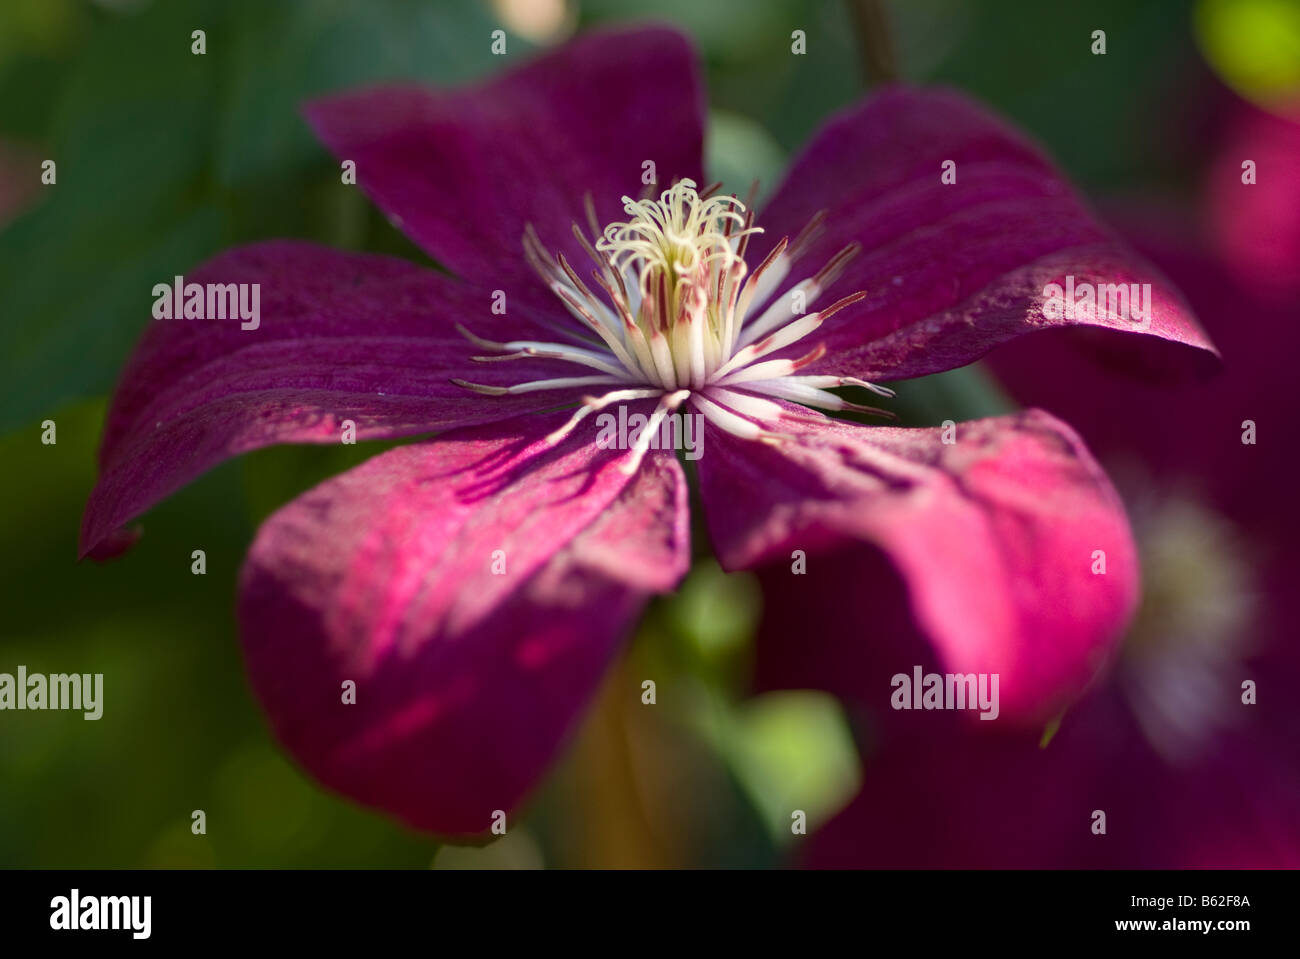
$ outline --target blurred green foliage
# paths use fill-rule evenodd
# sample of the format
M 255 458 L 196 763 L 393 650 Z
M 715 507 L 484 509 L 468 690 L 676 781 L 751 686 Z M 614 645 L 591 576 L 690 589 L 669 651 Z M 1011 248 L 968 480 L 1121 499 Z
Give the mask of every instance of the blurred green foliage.
M 4 712 L 0 725 L 0 865 L 80 866 L 213 865 L 425 865 L 435 845 L 322 793 L 272 747 L 244 680 L 232 612 L 235 578 L 252 531 L 238 463 L 221 468 L 155 510 L 130 558 L 103 565 L 74 563 L 79 513 L 94 477 L 93 455 L 104 405 L 96 402 L 62 408 L 51 416 L 57 422 L 57 444 L 41 445 L 38 428 L 23 429 L 0 440 L 0 493 L 7 508 L 0 578 L 6 584 L 0 670 L 12 673 L 20 663 L 30 671 L 104 673 L 104 707 L 101 719 L 89 722 L 76 712 Z M 190 554 L 195 547 L 206 550 L 207 575 L 191 575 Z M 191 835 L 191 812 L 206 812 L 208 835 Z
M 454 84 L 485 73 L 493 60 L 486 44 L 464 43 L 465 36 L 487 36 L 493 23 L 476 3 L 418 4 L 404 0 L 264 2 L 260 0 L 196 0 L 150 4 L 138 13 L 120 15 L 61 0 L 17 0 L 14 11 L 46 6 L 67 11 L 44 20 L 38 32 L 66 48 L 66 61 L 24 58 L 17 52 L 0 81 L 0 101 L 23 103 L 33 88 L 49 98 L 46 124 L 32 129 L 30 116 L 18 116 L 14 133 L 37 134 L 59 166 L 56 189 L 45 187 L 45 203 L 0 234 L 0 301 L 16 322 L 0 373 L 5 399 L 0 409 L 0 431 L 15 428 L 62 401 L 106 391 L 146 316 L 144 294 L 159 277 L 172 276 L 229 245 L 269 236 L 300 236 L 338 243 L 342 217 L 327 205 L 344 191 L 321 190 L 336 175 L 299 115 L 299 103 L 327 91 L 399 77 Z M 191 33 L 204 30 L 206 53 L 192 54 Z
M 301 100 L 335 89 L 398 77 L 453 84 L 517 62 L 529 46 L 514 39 L 506 62 L 490 55 L 491 8 L 464 0 L 163 0 L 139 3 L 75 0 L 8 0 L 0 6 L 0 139 L 58 161 L 57 186 L 35 186 L 32 208 L 0 230 L 0 307 L 6 340 L 0 363 L 0 499 L 2 503 L 0 670 L 104 672 L 106 707 L 98 723 L 71 713 L 3 713 L 0 726 L 0 865 L 390 865 L 591 864 L 604 844 L 626 842 L 629 863 L 661 844 L 660 862 L 737 865 L 778 863 L 792 805 L 824 818 L 853 791 L 859 772 L 844 718 L 829 700 L 802 694 L 743 703 L 745 664 L 759 601 L 751 586 L 701 564 L 677 595 L 654 605 L 629 654 L 638 674 L 662 676 L 660 708 L 628 715 L 602 705 L 526 814 L 522 838 L 506 849 L 448 850 L 319 790 L 274 746 L 243 678 L 232 608 L 237 572 L 257 522 L 294 495 L 383 447 L 270 449 L 217 469 L 146 516 L 144 538 L 126 558 L 104 565 L 74 563 L 81 510 L 91 486 L 104 398 L 148 316 L 151 285 L 230 245 L 280 235 L 425 259 L 353 190 L 338 189 L 337 169 L 298 115 Z M 899 0 L 888 5 L 904 79 L 956 85 L 986 99 L 1042 140 L 1083 187 L 1096 193 L 1179 179 L 1185 172 L 1177 150 L 1155 149 L 1150 117 L 1194 62 L 1188 5 L 1180 0 L 1107 0 L 1086 4 Z M 784 163 L 828 115 L 863 93 L 851 18 L 838 0 L 660 0 L 653 12 L 690 31 L 705 58 L 711 101 L 710 166 L 739 192 L 755 177 L 769 193 Z M 897 405 L 907 423 L 985 415 L 1007 408 L 976 369 L 910 384 Z M 644 749 L 628 763 L 639 783 L 620 792 L 606 766 L 599 729 L 618 723 Z M 692 796 L 689 823 L 665 809 L 632 809 L 656 776 Z M 583 0 L 580 25 L 648 17 L 647 5 L 633 0 Z M 1087 53 L 1092 29 L 1108 31 L 1107 57 Z M 190 551 L 207 550 L 207 576 L 190 575 Z M 42 446 L 38 423 L 57 421 L 58 445 Z M 807 32 L 808 55 L 790 55 L 791 31 Z M 206 811 L 208 835 L 190 834 L 191 810 Z M 206 30 L 206 55 L 190 53 L 192 30 Z M 600 824 L 623 801 L 627 816 Z

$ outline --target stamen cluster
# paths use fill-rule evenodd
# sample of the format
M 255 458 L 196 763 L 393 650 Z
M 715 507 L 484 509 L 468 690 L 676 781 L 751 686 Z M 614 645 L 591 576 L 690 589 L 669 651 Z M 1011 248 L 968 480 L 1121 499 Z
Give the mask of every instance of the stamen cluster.
M 889 397 L 892 391 L 851 376 L 797 374 L 824 356 L 822 345 L 797 358 L 769 358 L 817 330 L 830 316 L 867 295 L 858 291 L 815 313 L 804 313 L 860 250 L 855 244 L 844 248 L 815 274 L 793 285 L 784 296 L 772 297 L 823 224 L 819 213 L 792 242 L 783 237 L 751 274 L 744 258 L 750 237 L 763 231 L 753 225 L 753 210 L 734 196 L 714 196 L 713 188 L 698 193 L 695 182 L 684 178 L 655 198 L 622 198 L 627 219 L 599 228 L 589 197 L 587 204 L 590 238 L 575 224 L 573 234 L 596 266 L 591 276 L 603 295 L 594 294 L 561 253 L 551 256 L 530 226 L 522 241 L 528 261 L 589 335 L 572 344 L 534 341 L 490 342 L 461 329 L 471 341 L 494 354 L 474 358 L 486 362 L 534 357 L 561 360 L 596 371 L 591 375 L 534 380 L 503 388 L 458 382 L 465 387 L 493 395 L 572 388 L 605 387 L 603 394 L 586 396 L 569 421 L 549 438 L 557 443 L 590 413 L 622 401 L 660 399 L 642 438 L 647 442 L 664 418 L 687 401 L 718 428 L 747 439 L 779 441 L 783 435 L 775 428 L 781 420 L 800 417 L 778 399 L 826 410 L 851 409 L 886 415 L 883 411 L 851 403 L 827 390 L 852 384 Z M 644 445 L 629 459 L 628 470 L 634 469 L 645 451 Z

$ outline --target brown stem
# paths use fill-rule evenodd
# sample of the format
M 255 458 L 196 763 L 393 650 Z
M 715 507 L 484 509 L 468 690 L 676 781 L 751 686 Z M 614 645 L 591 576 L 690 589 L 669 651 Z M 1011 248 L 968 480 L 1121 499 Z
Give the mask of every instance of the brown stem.
M 892 44 L 888 21 L 882 0 L 846 0 L 857 36 L 859 53 L 866 79 L 869 85 L 893 82 L 899 78 Z

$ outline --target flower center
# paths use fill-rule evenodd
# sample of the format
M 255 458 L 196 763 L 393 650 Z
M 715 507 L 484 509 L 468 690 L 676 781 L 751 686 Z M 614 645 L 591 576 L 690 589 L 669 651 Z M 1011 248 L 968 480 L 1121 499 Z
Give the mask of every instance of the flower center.
M 631 220 L 609 224 L 594 248 L 606 254 L 615 273 L 626 278 L 636 278 L 636 310 L 628 309 L 643 338 L 652 343 L 662 334 L 672 366 L 661 370 L 652 353 L 649 367 L 641 369 L 647 380 L 669 388 L 676 382 L 702 387 L 725 359 L 728 320 L 734 321 L 735 303 L 746 269 L 738 244 L 757 231 L 748 224 L 753 221 L 740 213 L 745 206 L 733 197 L 700 197 L 691 181 L 684 181 L 664 192 L 659 201 L 624 199 L 624 207 Z
M 1249 564 L 1240 560 L 1243 550 L 1230 524 L 1191 498 L 1177 495 L 1152 509 L 1140 509 L 1133 522 L 1143 545 L 1145 578 L 1142 605 L 1123 650 L 1122 683 L 1149 743 L 1168 760 L 1178 762 L 1197 756 L 1215 730 L 1230 725 L 1240 704 L 1236 677 L 1247 678 L 1239 665 L 1249 653 L 1250 626 L 1254 617 L 1254 589 Z
M 772 358 L 818 329 L 831 315 L 867 295 L 855 292 L 814 313 L 806 312 L 860 249 L 855 243 L 843 249 L 815 273 L 778 297 L 774 295 L 823 224 L 819 213 L 793 241 L 783 238 L 751 273 L 744 258 L 750 237 L 762 230 L 753 226 L 753 211 L 734 196 L 714 196 L 711 188 L 699 193 L 694 182 L 684 178 L 654 199 L 622 198 L 627 219 L 599 228 L 589 196 L 586 209 L 593 243 L 575 223 L 574 234 L 595 265 L 592 277 L 604 296 L 595 295 L 562 254 L 550 255 L 530 225 L 524 236 L 524 253 L 532 266 L 580 324 L 572 344 L 534 341 L 490 342 L 460 328 L 471 341 L 496 355 L 475 357 L 480 362 L 534 357 L 562 360 L 597 371 L 594 375 L 527 381 L 505 388 L 456 381 L 459 385 L 491 395 L 570 388 L 607 387 L 600 395 L 586 395 L 568 423 L 549 438 L 557 442 L 590 413 L 616 403 L 657 397 L 660 401 L 641 438 L 649 437 L 665 417 L 687 402 L 719 428 L 743 438 L 780 443 L 779 422 L 820 417 L 811 410 L 797 412 L 790 402 L 825 410 L 854 410 L 888 416 L 884 411 L 852 403 L 827 390 L 855 385 L 889 397 L 893 392 L 855 377 L 799 373 L 825 356 L 823 345 L 793 358 Z M 626 468 L 633 470 L 646 450 L 640 447 Z

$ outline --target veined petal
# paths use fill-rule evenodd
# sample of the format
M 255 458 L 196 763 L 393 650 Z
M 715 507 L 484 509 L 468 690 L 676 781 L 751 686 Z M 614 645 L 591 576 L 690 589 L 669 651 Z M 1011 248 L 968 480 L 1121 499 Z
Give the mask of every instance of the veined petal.
M 533 224 L 546 250 L 563 252 L 585 277 L 590 271 L 589 260 L 571 233 L 571 224 L 587 225 L 584 196 L 590 192 L 600 225 L 620 217 L 623 195 L 639 196 L 648 162 L 661 189 L 680 176 L 702 182 L 703 96 L 694 50 L 679 32 L 662 28 L 592 31 L 520 67 L 478 85 L 454 90 L 393 86 L 342 94 L 311 103 L 305 113 L 320 137 L 340 159 L 356 161 L 358 182 L 392 220 L 435 259 L 463 277 L 506 290 L 512 299 L 533 296 L 539 309 L 558 315 L 556 299 L 543 289 L 523 258 L 521 241 L 527 224 Z
M 387 452 L 303 495 L 267 520 L 251 549 L 241 582 L 240 616 L 250 679 L 283 745 L 320 781 L 367 805 L 380 807 L 416 827 L 454 836 L 486 832 L 496 809 L 511 811 L 551 759 L 647 593 L 672 588 L 689 563 L 685 478 L 670 451 L 651 451 L 631 480 L 619 468 L 629 453 L 597 450 L 594 427 L 585 423 L 555 449 L 543 439 L 564 417 L 548 414 L 470 429 Z M 341 691 L 348 680 L 355 682 L 355 704 L 344 704 Z
M 810 142 L 757 222 L 767 231 L 754 239 L 755 258 L 783 236 L 794 236 L 818 210 L 827 210 L 825 229 L 808 247 L 807 261 L 822 262 L 852 242 L 863 248 L 825 295 L 830 299 L 863 289 L 868 296 L 827 323 L 819 335 L 828 353 L 813 369 L 879 380 L 903 379 L 955 368 L 976 360 L 997 345 L 1027 332 L 1058 327 L 1089 327 L 1129 334 L 1121 343 L 1127 363 L 1149 374 L 1214 368 L 1215 351 L 1178 292 L 1159 273 L 1098 224 L 1077 195 L 1035 146 L 1000 119 L 956 92 L 890 89 L 832 119 Z M 1150 323 L 1135 317 L 1048 318 L 1044 288 L 1071 277 L 1074 284 L 1150 284 Z M 955 183 L 940 179 L 949 160 Z
M 492 331 L 491 291 L 476 291 L 438 273 L 392 257 L 342 252 L 301 242 L 275 241 L 230 250 L 184 276 L 184 284 L 243 284 L 257 287 L 257 328 L 243 329 L 241 319 L 154 319 L 123 372 L 107 418 L 99 456 L 101 471 L 84 516 L 81 542 L 83 556 L 122 525 L 222 460 L 264 446 L 285 442 L 328 443 L 341 441 L 343 422 L 352 420 L 357 439 L 399 437 L 506 418 L 553 403 L 554 394 L 492 398 L 476 395 L 449 382 L 454 378 L 509 384 L 512 372 L 469 362 L 470 346 L 455 330 L 454 323 L 470 316 L 482 319 L 481 327 Z M 573 367 L 539 359 L 532 370 L 570 372 Z
M 1039 719 L 1082 688 L 1098 669 L 1134 610 L 1139 587 L 1135 549 L 1124 511 L 1109 482 L 1070 428 L 1044 413 L 1032 412 L 960 424 L 951 445 L 943 443 L 943 430 L 790 423 L 782 427 L 795 438 L 779 446 L 742 442 L 713 429 L 700 469 L 702 492 L 713 542 L 725 569 L 765 568 L 765 624 L 760 641 L 759 677 L 788 686 L 813 685 L 888 711 L 892 676 L 937 659 L 949 672 L 999 674 L 1000 716 Z M 900 640 L 912 621 L 934 650 L 910 648 Z M 799 575 L 793 566 L 795 549 L 804 551 L 807 570 Z M 1095 574 L 1097 551 L 1105 552 L 1105 574 Z M 900 602 L 910 601 L 910 618 L 901 612 Z M 770 669 L 764 659 L 776 659 L 784 668 Z

